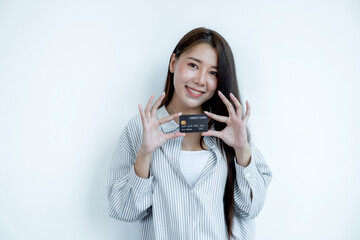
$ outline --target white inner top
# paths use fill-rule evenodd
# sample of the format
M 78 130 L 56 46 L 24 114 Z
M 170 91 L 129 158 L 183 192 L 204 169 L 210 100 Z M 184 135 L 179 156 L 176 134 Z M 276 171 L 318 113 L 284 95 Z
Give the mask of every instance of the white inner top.
M 187 151 L 181 150 L 179 164 L 180 162 L 180 168 L 183 174 L 187 181 L 190 185 L 194 186 L 198 180 L 206 164 L 206 163 L 210 156 L 210 151 L 208 150 L 192 151 Z

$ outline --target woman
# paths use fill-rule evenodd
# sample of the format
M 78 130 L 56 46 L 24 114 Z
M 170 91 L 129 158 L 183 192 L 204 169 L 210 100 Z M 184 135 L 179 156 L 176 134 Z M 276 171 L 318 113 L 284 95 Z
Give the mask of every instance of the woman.
M 246 125 L 250 114 L 250 106 L 247 101 L 245 114 L 239 93 L 233 56 L 230 47 L 223 37 L 213 30 L 198 27 L 186 34 L 175 47 L 170 59 L 164 92 L 153 105 L 154 95 L 150 98 L 144 110 L 139 104 L 139 114 L 132 118 L 127 124 L 118 142 L 109 172 L 107 182 L 110 216 L 123 221 L 131 222 L 141 220 L 140 239 L 254 239 L 255 227 L 253 220 L 259 213 L 264 203 L 266 190 L 271 180 L 271 172 L 260 153 L 254 145 Z M 207 132 L 179 133 L 179 118 L 180 114 L 206 114 L 209 118 Z

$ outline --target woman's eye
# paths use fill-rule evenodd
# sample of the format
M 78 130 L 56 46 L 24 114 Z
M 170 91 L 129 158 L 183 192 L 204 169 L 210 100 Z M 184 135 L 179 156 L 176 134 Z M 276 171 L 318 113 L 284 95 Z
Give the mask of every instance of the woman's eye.
M 210 73 L 215 76 L 219 75 L 218 74 L 217 72 L 213 71 L 210 72 Z
M 193 68 L 197 68 L 197 65 L 192 63 L 189 63 L 189 66 Z

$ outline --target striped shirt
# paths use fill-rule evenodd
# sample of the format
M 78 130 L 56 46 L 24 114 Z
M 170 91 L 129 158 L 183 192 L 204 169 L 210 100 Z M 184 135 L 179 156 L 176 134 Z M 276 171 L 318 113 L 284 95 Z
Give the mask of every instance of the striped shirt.
M 161 239 L 168 240 L 201 239 L 222 240 L 227 239 L 227 234 L 223 203 L 223 198 L 227 176 L 227 161 L 221 153 L 215 137 L 205 136 L 203 141 L 212 152 L 197 182 L 193 187 L 187 182 L 180 169 L 179 160 L 183 136 L 169 140 L 153 152 L 150 168 L 150 178 L 144 179 L 136 175 L 134 168 L 137 152 L 141 146 L 142 132 L 142 126 L 140 114 L 136 114 L 126 125 L 118 141 L 112 159 L 106 182 L 109 204 L 109 215 L 119 220 L 129 222 L 140 221 L 140 228 L 139 239 Z M 255 224 L 253 219 L 258 215 L 263 206 L 267 188 L 271 180 L 272 174 L 263 157 L 254 145 L 250 136 L 249 141 L 251 152 L 251 162 L 246 168 L 237 164 L 235 158 L 236 177 L 234 187 L 234 214 L 233 229 L 234 239 L 249 240 L 255 238 Z M 180 130 L 177 123 L 173 120 L 159 126 L 159 130 L 168 133 Z M 170 115 L 163 105 L 157 112 L 157 119 Z M 250 191 L 253 196 L 251 200 Z

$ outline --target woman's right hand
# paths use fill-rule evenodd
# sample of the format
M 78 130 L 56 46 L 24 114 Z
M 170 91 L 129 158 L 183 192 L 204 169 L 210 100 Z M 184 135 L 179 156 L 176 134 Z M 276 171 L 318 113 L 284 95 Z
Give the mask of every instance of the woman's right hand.
M 185 133 L 175 132 L 166 134 L 158 130 L 159 125 L 163 124 L 172 120 L 180 116 L 183 113 L 176 113 L 160 119 L 157 119 L 157 110 L 162 101 L 165 96 L 165 91 L 158 99 L 152 107 L 151 106 L 154 99 L 154 95 L 151 96 L 148 102 L 144 111 L 143 110 L 141 105 L 139 103 L 138 105 L 141 117 L 143 128 L 142 142 L 141 149 L 143 153 L 147 154 L 151 153 L 164 144 L 167 140 L 178 137 L 185 136 Z

